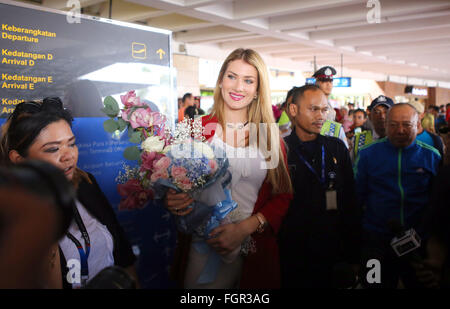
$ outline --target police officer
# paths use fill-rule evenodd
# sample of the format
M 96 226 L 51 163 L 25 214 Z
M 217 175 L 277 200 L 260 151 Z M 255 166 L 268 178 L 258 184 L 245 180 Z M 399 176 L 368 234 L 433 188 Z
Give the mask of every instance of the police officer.
M 293 131 L 286 139 L 288 147 L 288 160 L 294 191 L 294 196 L 279 233 L 280 259 L 283 287 L 333 287 L 333 270 L 338 263 L 359 264 L 360 213 L 356 206 L 353 172 L 348 150 L 339 138 L 319 135 L 329 109 L 325 94 L 315 85 L 306 85 L 294 90 L 292 102 L 289 106 L 289 112 L 292 120 L 295 124 Z
M 384 95 L 380 95 L 372 101 L 368 108 L 370 112 L 369 115 L 369 120 L 374 130 L 365 130 L 354 135 L 353 147 L 352 158 L 356 158 L 359 151 L 362 147 L 368 145 L 377 140 L 386 137 L 386 130 L 385 125 L 386 119 L 386 115 L 388 111 L 394 104 L 392 99 Z
M 348 145 L 346 137 L 345 132 L 341 124 L 335 121 L 336 113 L 330 103 L 327 101 L 329 111 L 327 116 L 327 120 L 324 124 L 321 130 L 320 134 L 324 135 L 337 137 L 343 141 L 348 149 Z M 333 87 L 333 76 L 336 75 L 336 71 L 333 67 L 329 66 L 325 66 L 316 71 L 313 76 L 316 80 L 316 85 L 323 91 L 327 98 L 328 98 L 332 91 Z

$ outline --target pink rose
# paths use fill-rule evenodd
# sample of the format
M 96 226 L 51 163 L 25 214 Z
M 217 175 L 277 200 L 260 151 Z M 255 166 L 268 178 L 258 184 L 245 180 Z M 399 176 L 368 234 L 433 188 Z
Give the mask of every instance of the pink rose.
M 165 179 L 169 178 L 169 174 L 168 174 L 167 170 L 157 170 L 152 174 L 150 179 L 152 183 L 156 182 L 159 179 Z
M 159 159 L 159 160 L 154 162 L 154 167 L 157 171 L 160 170 L 167 170 L 171 163 L 171 159 L 168 157 L 165 156 Z
M 176 178 L 175 179 L 175 183 L 178 187 L 184 191 L 188 191 L 192 189 L 192 184 L 189 179 L 185 176 L 180 176 Z
M 173 178 L 178 178 L 184 176 L 186 176 L 187 172 L 187 170 L 183 167 L 177 166 L 173 166 L 171 170 L 171 174 Z
M 211 167 L 211 173 L 212 175 L 217 171 L 218 165 L 216 161 L 217 160 L 211 160 L 208 162 L 210 169 Z
M 155 161 L 157 161 L 161 159 L 165 155 L 158 153 L 154 152 L 150 152 L 144 151 L 141 156 L 142 163 L 140 169 L 142 171 L 150 171 L 153 169 Z
M 134 106 L 144 106 L 145 104 L 140 102 L 140 98 L 138 96 L 137 98 L 134 90 L 130 91 L 127 94 L 123 95 L 120 96 L 121 100 L 123 104 L 126 108 L 130 108 Z

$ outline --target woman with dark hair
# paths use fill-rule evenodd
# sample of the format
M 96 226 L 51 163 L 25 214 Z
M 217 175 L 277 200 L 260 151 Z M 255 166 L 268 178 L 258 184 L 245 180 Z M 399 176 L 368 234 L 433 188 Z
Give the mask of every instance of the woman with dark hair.
M 136 278 L 134 267 L 135 257 L 123 230 L 116 219 L 114 211 L 95 180 L 94 176 L 81 170 L 77 167 L 78 153 L 74 135 L 71 128 L 72 118 L 69 112 L 63 108 L 60 98 L 45 98 L 42 102 L 32 101 L 20 103 L 3 126 L 0 147 L 0 157 L 3 164 L 15 164 L 31 158 L 48 162 L 61 169 L 77 191 L 76 207 L 74 209 L 74 220 L 65 235 L 59 242 L 59 250 L 55 250 L 54 258 L 59 256 L 61 264 L 53 262 L 53 271 L 61 275 L 62 281 L 50 287 L 82 287 L 99 272 L 106 267 L 116 265 L 126 268 L 132 276 Z M 75 271 L 79 268 L 80 272 Z
M 194 104 L 193 106 L 189 106 L 185 108 L 184 114 L 185 118 L 193 119 L 200 115 L 199 110 Z

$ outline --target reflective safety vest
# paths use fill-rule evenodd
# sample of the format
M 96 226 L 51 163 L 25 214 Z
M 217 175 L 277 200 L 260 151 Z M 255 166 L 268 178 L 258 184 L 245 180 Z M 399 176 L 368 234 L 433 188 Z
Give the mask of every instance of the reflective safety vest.
M 283 111 L 278 121 L 278 125 L 281 127 L 287 124 L 290 124 L 290 120 L 286 112 L 287 111 Z
M 356 158 L 359 150 L 364 146 L 367 145 L 371 144 L 373 142 L 373 138 L 372 133 L 370 130 L 365 130 L 367 131 L 363 131 L 356 134 L 355 137 L 354 150 L 353 148 L 354 154 L 354 158 Z
M 321 135 L 326 136 L 330 136 L 334 137 L 339 138 L 340 130 L 342 126 L 343 125 L 339 123 L 334 121 L 328 120 L 323 124 L 321 131 L 320 132 Z

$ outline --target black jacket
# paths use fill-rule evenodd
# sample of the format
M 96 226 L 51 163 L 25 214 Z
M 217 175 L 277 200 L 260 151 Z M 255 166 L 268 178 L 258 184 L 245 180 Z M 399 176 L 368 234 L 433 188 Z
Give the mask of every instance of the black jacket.
M 113 253 L 115 265 L 120 266 L 125 268 L 131 266 L 135 263 L 136 259 L 126 235 L 119 223 L 112 207 L 106 197 L 101 190 L 93 175 L 88 173 L 89 177 L 93 184 L 90 184 L 83 179 L 80 183 L 77 192 L 77 198 L 81 203 L 99 222 L 107 227 L 112 236 L 114 245 Z M 67 263 L 63 254 L 62 250 L 59 250 L 61 258 L 61 266 L 64 288 L 71 288 L 71 285 L 67 282 L 66 277 L 68 270 Z
M 314 143 L 314 147 L 305 147 L 305 143 L 301 142 L 294 130 L 291 135 L 285 138 L 288 146 L 288 163 L 294 190 L 294 196 L 287 214 L 283 222 L 279 237 L 280 247 L 284 248 L 289 255 L 300 257 L 306 262 L 331 264 L 343 261 L 350 263 L 359 263 L 361 228 L 361 211 L 357 208 L 355 196 L 355 185 L 350 157 L 347 149 L 343 142 L 337 138 L 319 135 Z M 318 177 L 321 173 L 321 145 L 324 145 L 325 159 L 326 183 L 328 188 L 331 172 L 336 173 L 335 187 L 337 194 L 337 210 L 326 210 L 326 189 L 320 182 Z M 316 171 L 317 175 L 312 173 L 299 157 L 297 149 Z
M 438 151 L 440 154 L 443 159 L 444 157 L 444 147 L 442 139 L 440 136 L 430 132 L 428 132 L 433 140 L 434 146 Z M 443 162 L 443 161 L 444 160 L 440 161 Z

